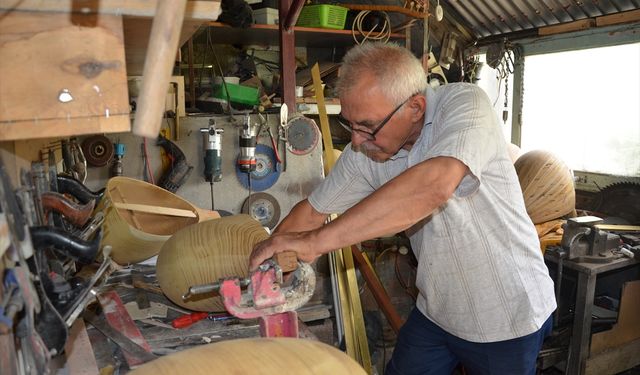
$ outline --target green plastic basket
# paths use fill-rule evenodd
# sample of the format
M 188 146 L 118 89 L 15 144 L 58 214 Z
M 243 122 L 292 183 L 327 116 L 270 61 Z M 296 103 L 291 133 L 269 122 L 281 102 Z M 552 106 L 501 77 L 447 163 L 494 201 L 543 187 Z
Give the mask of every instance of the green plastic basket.
M 336 29 L 343 29 L 345 24 L 348 8 L 334 5 L 323 4 L 321 5 L 314 5 L 304 6 L 302 9 L 297 22 L 296 26 Z
M 230 101 L 234 103 L 238 103 L 248 105 L 255 105 L 259 103 L 259 93 L 257 88 L 250 87 L 231 83 L 226 83 L 226 86 L 229 92 Z M 222 84 L 214 84 L 213 89 L 212 96 L 216 98 L 227 100 L 227 92 Z

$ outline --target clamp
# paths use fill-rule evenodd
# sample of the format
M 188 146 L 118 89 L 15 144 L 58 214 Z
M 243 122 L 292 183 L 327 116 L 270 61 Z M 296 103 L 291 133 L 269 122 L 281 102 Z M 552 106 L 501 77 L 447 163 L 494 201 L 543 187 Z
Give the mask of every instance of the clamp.
M 298 337 L 298 323 L 296 310 L 308 302 L 314 292 L 316 280 L 314 271 L 309 264 L 297 261 L 297 268 L 285 279 L 283 269 L 275 260 L 269 260 L 262 264 L 247 278 L 233 277 L 221 279 L 215 283 L 192 286 L 182 298 L 186 301 L 191 295 L 215 292 L 217 291 L 222 298 L 226 310 L 231 314 L 241 319 L 249 319 L 258 318 L 260 326 L 260 332 L 263 337 Z M 246 288 L 245 293 L 241 291 Z

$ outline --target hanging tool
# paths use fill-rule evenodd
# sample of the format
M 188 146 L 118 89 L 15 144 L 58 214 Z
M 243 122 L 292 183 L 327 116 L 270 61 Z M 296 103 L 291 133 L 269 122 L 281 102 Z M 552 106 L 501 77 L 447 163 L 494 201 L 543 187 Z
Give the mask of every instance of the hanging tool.
M 275 153 L 276 163 L 276 168 L 275 168 L 278 172 L 281 170 L 282 160 L 279 155 L 278 146 L 271 131 L 270 127 L 267 127 L 268 134 L 273 148 Z
M 239 136 L 240 154 L 238 161 L 238 166 L 242 172 L 249 173 L 256 169 L 256 165 L 255 150 L 257 141 L 254 127 L 251 125 L 249 116 L 245 114 L 244 122 Z
M 183 152 L 176 144 L 163 136 L 159 136 L 156 141 L 156 145 L 161 146 L 164 150 L 171 163 L 169 169 L 161 177 L 157 185 L 173 193 L 175 193 L 184 183 L 187 180 L 193 169 L 193 166 L 189 165 Z
M 272 195 L 262 192 L 253 195 L 250 200 L 248 199 L 244 201 L 241 212 L 248 214 L 259 222 L 263 226 L 273 230 L 280 220 L 280 206 L 277 200 Z
M 296 261 L 294 252 L 285 252 L 263 263 L 247 278 L 225 278 L 211 284 L 192 286 L 182 298 L 186 300 L 194 295 L 207 293 L 218 292 L 222 298 L 225 307 L 230 314 L 242 319 L 259 318 L 261 336 L 267 337 L 298 337 L 297 314 L 295 310 L 304 305 L 311 297 L 315 288 L 315 273 L 309 264 Z M 291 272 L 291 280 L 284 284 L 283 277 L 284 272 Z M 242 287 L 247 287 L 243 294 Z
M 288 117 L 288 106 L 284 102 L 280 109 L 280 121 L 278 131 L 278 148 L 280 143 L 283 143 L 283 152 L 279 154 L 282 156 L 283 173 L 286 171 L 287 157 L 287 151 L 288 133 L 287 129 Z
M 110 172 L 110 177 L 121 176 L 123 173 L 123 167 L 122 160 L 125 154 L 125 145 L 122 143 L 116 142 L 118 143 L 114 143 L 114 154 L 113 163 Z
M 221 139 L 224 129 L 216 128 L 215 123 L 215 119 L 209 119 L 209 128 L 201 128 L 199 132 L 203 133 L 204 157 L 204 176 L 206 181 L 210 183 L 211 197 L 211 210 L 215 210 L 214 205 L 214 195 L 213 184 L 222 180 L 222 173 L 221 166 L 222 158 L 221 154 L 222 148 L 222 139 Z
M 278 181 L 281 172 L 277 168 L 277 163 L 274 149 L 266 145 L 258 144 L 255 149 L 255 169 L 249 173 L 245 173 L 238 164 L 236 171 L 236 175 L 240 183 L 243 187 L 252 191 L 263 191 L 268 189 Z
M 320 136 L 320 132 L 315 122 L 311 119 L 304 116 L 299 116 L 290 120 L 287 127 L 287 149 L 295 155 L 305 155 L 314 150 L 318 143 Z
M 104 135 L 95 135 L 84 139 L 81 144 L 81 147 L 88 164 L 94 167 L 102 167 L 108 164 L 112 157 L 113 157 L 114 149 L 113 143 Z

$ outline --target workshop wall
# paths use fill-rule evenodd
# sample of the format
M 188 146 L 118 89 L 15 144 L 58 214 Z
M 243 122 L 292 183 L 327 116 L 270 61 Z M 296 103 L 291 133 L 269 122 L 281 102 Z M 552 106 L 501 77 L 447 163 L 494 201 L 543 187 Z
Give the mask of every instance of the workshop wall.
M 185 117 L 180 119 L 179 140 L 169 137 L 183 152 L 189 165 L 193 166 L 193 170 L 184 184 L 175 193 L 197 206 L 207 209 L 211 208 L 210 184 L 204 180 L 203 174 L 204 164 L 204 153 L 203 138 L 200 128 L 208 128 L 210 119 L 215 118 L 217 128 L 225 129 L 222 138 L 222 181 L 214 183 L 214 201 L 216 210 L 223 210 L 236 214 L 240 213 L 243 203 L 247 199 L 249 191 L 241 185 L 236 175 L 236 160 L 239 153 L 239 131 L 244 116 L 234 116 L 235 123 L 231 122 L 229 115 L 212 117 Z M 286 171 L 281 173 L 275 184 L 264 192 L 273 196 L 279 202 L 282 219 L 296 203 L 309 195 L 323 178 L 322 160 L 321 155 L 322 148 L 320 144 L 308 154 L 299 156 L 288 152 L 286 156 Z M 145 173 L 142 148 L 143 139 L 130 133 L 107 134 L 112 141 L 125 144 L 126 151 L 123 161 L 123 176 L 140 179 L 144 179 Z M 150 167 L 157 183 L 163 172 L 162 165 L 161 148 L 155 145 L 155 140 L 147 139 L 147 147 Z M 109 167 L 94 168 L 89 166 L 86 183 L 92 190 L 104 187 L 109 177 Z M 271 114 L 263 115 L 274 136 L 277 137 L 279 116 Z M 266 124 L 258 136 L 258 144 L 271 146 Z M 167 119 L 163 127 L 174 129 L 173 119 Z M 251 115 L 252 124 L 259 126 L 258 115 Z

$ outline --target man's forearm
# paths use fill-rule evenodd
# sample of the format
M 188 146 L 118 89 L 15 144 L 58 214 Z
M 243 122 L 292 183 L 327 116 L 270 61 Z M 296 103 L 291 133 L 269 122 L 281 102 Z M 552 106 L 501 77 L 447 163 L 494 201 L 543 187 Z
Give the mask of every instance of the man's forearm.
M 409 169 L 384 185 L 365 199 L 347 211 L 337 219 L 326 225 L 313 231 L 310 235 L 319 246 L 318 250 L 322 253 L 326 253 L 336 249 L 386 234 L 400 232 L 407 229 L 430 214 L 449 199 L 468 170 L 466 166 L 456 159 L 441 157 L 428 160 Z
M 321 227 L 324 223 L 328 215 L 317 212 L 309 202 L 305 199 L 294 206 L 290 212 L 277 227 L 273 233 L 301 232 L 310 231 Z

